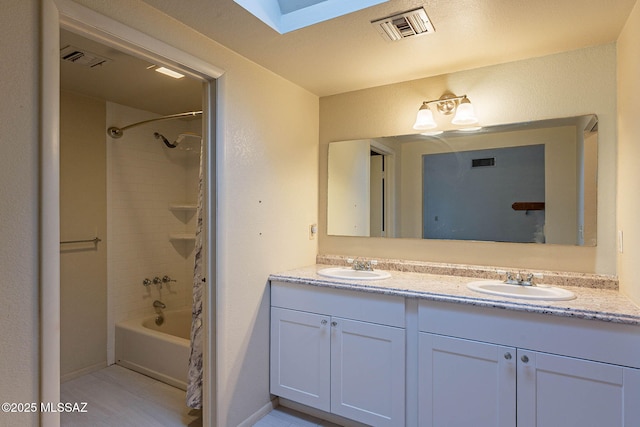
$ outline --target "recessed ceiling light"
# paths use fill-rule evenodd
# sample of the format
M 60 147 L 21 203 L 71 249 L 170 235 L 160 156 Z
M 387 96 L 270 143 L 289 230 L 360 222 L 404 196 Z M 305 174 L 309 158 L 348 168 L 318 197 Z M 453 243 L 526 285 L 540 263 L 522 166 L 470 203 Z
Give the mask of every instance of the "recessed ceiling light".
M 183 78 L 185 76 L 184 75 L 177 72 L 164 67 L 157 67 L 159 68 L 155 68 L 155 71 L 177 79 Z

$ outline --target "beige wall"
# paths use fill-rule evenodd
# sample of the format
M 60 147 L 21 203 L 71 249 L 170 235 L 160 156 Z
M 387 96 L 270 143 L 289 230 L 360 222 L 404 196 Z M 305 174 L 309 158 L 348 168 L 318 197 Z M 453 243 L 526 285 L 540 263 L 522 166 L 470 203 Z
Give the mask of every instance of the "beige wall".
M 138 0 L 84 0 L 78 2 L 202 59 L 225 70 L 219 113 L 219 212 L 218 306 L 216 314 L 218 325 L 218 373 L 219 403 L 216 415 L 220 426 L 236 426 L 269 401 L 268 382 L 268 315 L 269 297 L 267 279 L 269 273 L 316 262 L 317 240 L 308 240 L 308 224 L 317 223 L 318 97 L 245 59 Z M 0 395 L 7 401 L 38 402 L 38 303 L 38 172 L 39 2 L 35 0 L 9 1 L 0 17 L 2 58 L 12 58 L 19 51 L 21 60 L 0 62 L 5 80 L 0 116 L 2 122 L 0 168 L 4 185 L 0 186 L 0 217 L 5 225 L 0 228 L 3 301 L 1 305 Z M 38 415 L 1 415 L 0 425 L 37 425 Z
M 83 0 L 78 2 L 140 31 L 203 59 L 225 71 L 220 91 L 219 120 L 221 138 L 218 142 L 218 289 L 217 325 L 218 361 L 218 410 L 216 414 L 220 426 L 237 426 L 269 401 L 268 380 L 269 300 L 268 275 L 273 272 L 314 263 L 317 250 L 317 240 L 308 240 L 308 226 L 317 221 L 318 116 L 318 97 L 234 53 L 139 0 Z
M 319 253 L 391 258 L 400 258 L 429 261 L 610 274 L 616 274 L 615 231 L 616 146 L 616 102 L 615 45 L 611 44 L 548 56 L 369 89 L 322 98 L 320 102 L 320 220 Z M 418 108 L 423 100 L 436 99 L 447 90 L 469 96 L 483 125 L 491 125 L 595 113 L 599 116 L 598 205 L 598 246 L 589 248 L 557 245 L 515 244 L 479 242 L 430 241 L 415 239 L 394 239 L 331 237 L 326 235 L 327 146 L 330 141 L 371 138 L 414 133 L 412 126 Z
M 60 111 L 60 229 L 61 240 L 79 240 L 99 237 L 103 241 L 97 244 L 87 243 L 61 245 L 60 257 L 61 271 L 60 285 L 61 373 L 63 380 L 106 365 L 107 301 L 106 192 L 105 102 L 63 90 L 61 94 Z
M 5 2 L 0 17 L 0 59 L 0 70 L 3 77 L 0 116 L 1 127 L 0 144 L 3 148 L 0 165 L 0 263 L 2 298 L 0 306 L 0 396 L 2 401 L 21 402 L 38 402 L 38 351 L 39 347 L 38 330 L 38 232 L 38 116 L 38 98 L 39 64 L 38 55 L 39 33 L 38 26 L 39 2 L 35 0 Z M 38 416 L 33 414 L 4 414 L 0 415 L 0 426 L 37 426 Z M 7 60 L 15 57 L 16 52 L 21 52 L 19 60 Z
M 637 118 L 640 114 L 640 82 L 637 77 L 640 73 L 640 55 L 638 55 L 638 42 L 640 38 L 640 2 L 634 8 L 618 40 L 617 46 L 618 72 L 618 130 L 619 134 L 618 149 L 618 229 L 623 232 L 623 253 L 619 254 L 618 263 L 621 291 L 631 297 L 636 303 L 640 304 L 640 265 L 638 261 L 640 257 L 640 223 L 638 215 L 640 211 L 640 169 L 637 164 L 640 154 L 640 122 Z

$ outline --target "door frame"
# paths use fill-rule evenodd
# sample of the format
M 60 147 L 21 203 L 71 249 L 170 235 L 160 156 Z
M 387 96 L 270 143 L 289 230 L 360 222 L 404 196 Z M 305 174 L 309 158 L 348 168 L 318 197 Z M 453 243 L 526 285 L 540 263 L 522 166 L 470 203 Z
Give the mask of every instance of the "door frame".
M 216 378 L 216 320 L 214 316 L 216 303 L 216 182 L 216 147 L 223 143 L 222 126 L 216 126 L 221 110 L 225 84 L 224 70 L 137 30 L 69 0 L 42 0 L 41 5 L 40 63 L 41 69 L 40 110 L 40 321 L 40 402 L 60 402 L 60 225 L 59 137 L 60 107 L 59 29 L 64 28 L 124 52 L 175 68 L 203 82 L 203 134 L 206 176 L 205 209 L 205 230 L 206 276 L 211 289 L 205 288 L 205 300 L 203 304 L 204 339 L 203 382 L 203 424 L 215 426 L 217 381 L 207 381 L 208 378 Z M 40 413 L 40 425 L 48 427 L 60 426 L 59 412 Z
M 370 150 L 384 156 L 385 168 L 385 179 L 384 183 L 385 199 L 384 213 L 385 217 L 384 225 L 385 225 L 385 237 L 400 237 L 396 226 L 397 222 L 396 217 L 396 181 L 395 177 L 396 169 L 396 150 L 374 139 L 370 143 Z

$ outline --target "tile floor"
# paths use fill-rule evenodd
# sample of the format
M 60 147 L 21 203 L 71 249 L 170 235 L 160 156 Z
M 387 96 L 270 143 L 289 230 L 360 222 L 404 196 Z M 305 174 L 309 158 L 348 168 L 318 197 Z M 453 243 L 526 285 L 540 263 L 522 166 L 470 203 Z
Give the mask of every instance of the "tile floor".
M 61 402 L 79 403 L 87 401 L 87 413 L 61 413 L 61 427 L 202 427 L 202 421 L 199 411 L 193 411 L 185 405 L 185 392 L 181 390 L 117 365 L 108 367 L 61 384 Z M 282 407 L 278 407 L 254 424 L 254 427 L 340 427 L 340 426 Z
M 193 411 L 185 405 L 185 391 L 173 387 L 117 365 L 108 367 L 61 384 L 61 402 L 87 402 L 87 413 L 61 413 L 61 426 L 66 427 L 156 427 L 160 426 L 173 427 L 198 427 L 202 425 L 199 411 Z
M 309 416 L 284 407 L 277 407 L 264 417 L 254 424 L 254 427 L 340 427 L 338 425 Z

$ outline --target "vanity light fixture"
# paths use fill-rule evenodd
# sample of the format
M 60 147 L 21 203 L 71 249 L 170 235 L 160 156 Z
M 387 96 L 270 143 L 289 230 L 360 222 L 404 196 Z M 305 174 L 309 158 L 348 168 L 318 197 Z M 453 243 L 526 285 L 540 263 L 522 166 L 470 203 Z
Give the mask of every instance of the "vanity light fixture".
M 455 125 L 461 125 L 466 126 L 478 123 L 478 119 L 475 115 L 474 109 L 467 95 L 458 96 L 448 93 L 443 95 L 438 100 L 424 101 L 419 110 L 413 128 L 417 130 L 429 130 L 437 127 L 430 105 L 435 103 L 437 111 L 444 115 L 452 115 L 455 111 L 455 116 L 451 122 Z

